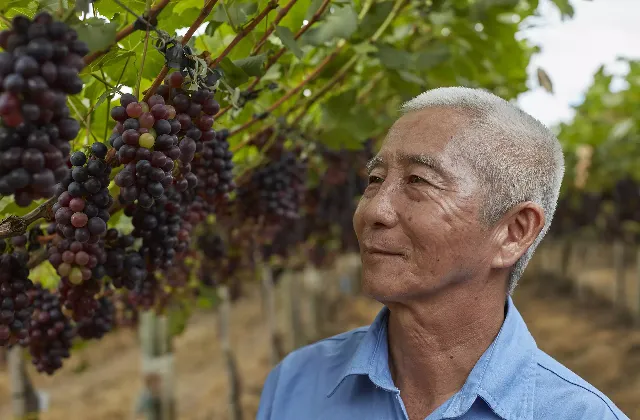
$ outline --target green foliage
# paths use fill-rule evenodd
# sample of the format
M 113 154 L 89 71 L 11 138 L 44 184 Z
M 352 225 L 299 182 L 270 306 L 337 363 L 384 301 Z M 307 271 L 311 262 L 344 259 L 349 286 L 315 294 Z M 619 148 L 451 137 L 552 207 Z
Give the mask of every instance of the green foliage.
M 623 60 L 629 64 L 629 71 L 624 79 L 626 87 L 619 91 L 612 91 L 612 76 L 602 67 L 595 73 L 592 84 L 586 94 L 583 103 L 574 107 L 576 113 L 572 122 L 560 124 L 559 135 L 565 151 L 566 167 L 566 179 L 571 180 L 575 175 L 576 153 L 581 144 L 590 146 L 594 148 L 587 185 L 588 190 L 598 191 L 610 188 L 618 180 L 628 175 L 636 180 L 640 180 L 640 168 L 637 161 L 640 150 L 640 111 L 637 105 L 640 100 L 640 61 Z
M 336 147 L 359 147 L 363 138 L 380 135 L 392 123 L 400 103 L 428 88 L 450 85 L 482 87 L 510 100 L 526 90 L 526 68 L 536 48 L 515 38 L 519 22 L 534 12 L 538 0 L 441 0 L 429 2 L 410 2 L 394 16 L 397 1 L 333 1 L 298 41 L 294 36 L 317 12 L 323 0 L 298 0 L 279 23 L 262 49 L 254 54 L 254 47 L 273 23 L 277 10 L 273 11 L 248 34 L 238 35 L 269 4 L 269 0 L 233 0 L 218 3 L 189 43 L 197 55 L 207 50 L 214 59 L 237 37 L 242 38 L 217 67 L 223 76 L 216 95 L 222 106 L 241 103 L 242 92 L 257 77 L 261 77 L 260 95 L 216 121 L 216 127 L 237 128 L 255 115 L 263 112 L 295 86 L 304 83 L 304 88 L 281 104 L 273 113 L 244 133 L 231 138 L 232 147 L 287 114 L 291 122 L 291 108 L 303 109 L 308 98 L 318 92 L 355 55 L 356 61 L 343 78 L 307 110 L 298 127 L 309 136 Z M 134 14 L 125 10 L 113 0 L 99 0 L 92 3 L 96 14 L 83 20 L 86 1 L 64 1 L 65 9 L 61 14 L 89 45 L 92 51 L 110 49 L 82 71 L 86 89 L 68 101 L 73 114 L 81 122 L 82 130 L 73 143 L 74 149 L 80 149 L 95 141 L 106 142 L 114 124 L 108 114 L 123 92 L 129 92 L 140 82 L 142 92 L 149 87 L 166 61 L 155 46 L 161 36 L 152 30 L 143 68 L 144 31 L 136 31 L 113 46 L 116 34 L 145 12 L 146 0 L 121 0 Z M 200 13 L 203 0 L 183 0 L 169 3 L 158 16 L 158 29 L 178 41 L 176 30 L 189 27 Z M 43 8 L 58 13 L 59 2 L 52 0 L 6 0 L 0 6 L 0 12 L 9 19 L 18 12 L 31 16 Z M 305 80 L 343 42 L 342 51 L 313 80 Z M 239 172 L 261 156 L 249 151 L 236 156 Z M 268 58 L 284 47 L 286 52 L 267 70 Z M 556 0 L 556 4 L 565 15 L 571 15 L 570 4 Z M 0 214 L 16 211 L 15 206 L 7 206 Z M 272 81 L 279 85 L 273 90 L 264 88 Z M 119 225 L 128 221 L 127 216 L 116 218 Z M 374 34 L 381 35 L 374 44 L 370 39 Z M 626 127 L 623 123 L 618 129 L 622 133 Z

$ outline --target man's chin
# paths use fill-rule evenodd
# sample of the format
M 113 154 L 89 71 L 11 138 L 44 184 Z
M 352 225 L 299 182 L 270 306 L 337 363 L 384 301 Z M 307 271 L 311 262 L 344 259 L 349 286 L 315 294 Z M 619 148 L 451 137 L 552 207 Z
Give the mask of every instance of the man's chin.
M 361 293 L 381 303 L 404 300 L 410 293 L 403 281 L 396 276 L 384 275 L 381 274 L 373 275 L 363 273 Z

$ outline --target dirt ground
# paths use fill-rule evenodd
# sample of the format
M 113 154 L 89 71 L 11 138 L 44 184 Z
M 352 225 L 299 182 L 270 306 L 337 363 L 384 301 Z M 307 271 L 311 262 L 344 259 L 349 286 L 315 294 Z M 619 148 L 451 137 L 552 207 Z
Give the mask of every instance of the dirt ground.
M 608 308 L 578 303 L 573 299 L 534 283 L 534 279 L 527 279 L 516 293 L 515 300 L 539 346 L 607 394 L 631 419 L 640 419 L 640 330 L 625 326 L 612 316 Z M 62 370 L 53 377 L 32 374 L 36 387 L 50 394 L 49 410 L 41 415 L 41 420 L 90 420 L 133 419 L 132 411 L 140 388 L 139 375 L 140 357 L 134 332 L 119 331 L 75 353 Z M 227 420 L 227 378 L 217 335 L 216 317 L 214 313 L 201 313 L 193 317 L 185 333 L 176 340 L 176 388 L 179 420 Z M 242 404 L 245 419 L 255 419 L 262 384 L 268 372 L 268 339 L 259 297 L 255 294 L 236 303 L 233 308 L 232 342 L 237 354 L 243 389 Z M 336 333 L 370 323 L 378 310 L 379 304 L 362 298 L 351 298 L 343 304 L 325 334 Z M 7 373 L 0 370 L 0 420 L 11 419 Z

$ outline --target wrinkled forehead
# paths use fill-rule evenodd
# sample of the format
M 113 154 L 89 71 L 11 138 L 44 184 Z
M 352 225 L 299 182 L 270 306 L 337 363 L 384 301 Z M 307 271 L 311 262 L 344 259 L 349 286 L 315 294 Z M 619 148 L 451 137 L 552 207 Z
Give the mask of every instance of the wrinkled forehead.
M 404 115 L 398 119 L 388 132 L 379 152 L 374 160 L 381 161 L 403 163 L 420 163 L 440 169 L 446 169 L 455 165 L 458 159 L 457 149 L 462 146 L 451 141 L 458 138 L 461 131 L 469 125 L 470 117 L 457 109 L 445 108 L 429 108 L 418 111 L 414 111 Z

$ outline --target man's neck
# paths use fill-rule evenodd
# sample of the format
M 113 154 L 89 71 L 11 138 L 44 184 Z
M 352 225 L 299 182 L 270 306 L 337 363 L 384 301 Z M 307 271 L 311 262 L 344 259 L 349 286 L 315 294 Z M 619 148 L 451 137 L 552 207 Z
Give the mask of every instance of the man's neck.
M 445 291 L 420 302 L 398 303 L 387 304 L 391 312 L 388 323 L 388 336 L 390 368 L 395 385 L 399 388 L 411 419 L 415 417 L 423 419 L 461 389 L 474 366 L 496 337 L 504 320 L 504 306 L 506 296 L 503 291 L 487 286 L 478 291 L 468 287 L 461 287 Z

